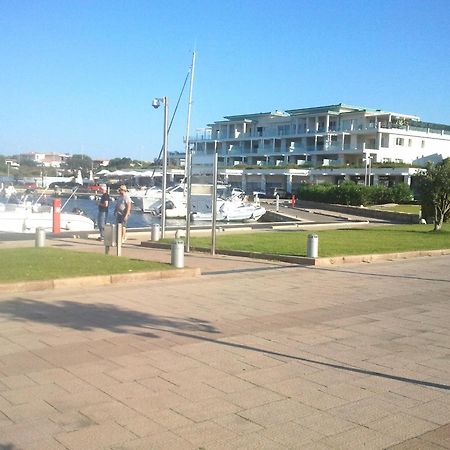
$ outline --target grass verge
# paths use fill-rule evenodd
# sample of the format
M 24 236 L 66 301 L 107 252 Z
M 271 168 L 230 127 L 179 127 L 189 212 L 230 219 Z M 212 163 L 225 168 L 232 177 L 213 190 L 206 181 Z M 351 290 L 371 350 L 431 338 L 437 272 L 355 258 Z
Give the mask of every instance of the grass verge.
M 387 211 L 398 212 L 416 214 L 420 214 L 421 212 L 421 205 L 411 204 L 399 204 L 397 205 L 391 205 L 387 206 L 383 205 L 378 205 L 370 206 L 369 209 L 373 209 Z
M 172 268 L 170 265 L 107 255 L 73 251 L 46 247 L 48 248 L 24 248 L 0 249 L 0 283 L 7 283 L 11 282 L 43 280 L 77 277 L 93 275 L 105 275 L 160 270 L 168 270 Z
M 441 232 L 432 232 L 432 225 L 403 225 L 381 226 L 369 228 L 332 230 L 324 230 L 313 232 L 319 236 L 319 257 L 332 257 L 348 255 L 356 255 L 390 253 L 427 250 L 450 249 L 450 225 L 446 224 Z M 314 233 L 310 231 L 281 231 L 276 231 L 240 234 L 217 234 L 216 249 L 221 250 L 235 250 L 275 254 L 302 256 L 306 256 L 307 246 L 307 235 Z M 211 237 L 191 237 L 191 246 L 209 248 L 211 244 Z

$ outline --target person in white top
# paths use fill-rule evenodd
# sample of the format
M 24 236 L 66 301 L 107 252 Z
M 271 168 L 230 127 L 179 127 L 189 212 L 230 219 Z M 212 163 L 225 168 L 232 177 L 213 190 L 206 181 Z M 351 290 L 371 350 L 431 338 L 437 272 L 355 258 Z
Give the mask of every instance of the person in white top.
M 131 212 L 131 208 L 132 204 L 131 199 L 128 193 L 126 185 L 121 185 L 118 190 L 120 195 L 116 202 L 115 208 L 116 224 L 122 224 L 122 242 L 126 242 L 126 228 L 127 222 Z

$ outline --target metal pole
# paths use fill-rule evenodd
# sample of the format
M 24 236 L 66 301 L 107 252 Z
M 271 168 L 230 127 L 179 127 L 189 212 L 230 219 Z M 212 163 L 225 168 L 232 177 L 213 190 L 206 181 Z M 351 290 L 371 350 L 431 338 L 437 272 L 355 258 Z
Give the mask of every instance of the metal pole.
M 168 97 L 163 97 L 164 109 L 164 125 L 163 148 L 163 158 L 162 191 L 161 219 L 161 236 L 164 240 L 165 235 L 166 221 L 166 199 L 167 177 L 167 170 L 168 148 Z
M 191 224 L 190 217 L 192 206 L 192 200 L 191 196 L 192 192 L 192 153 L 189 147 L 190 122 L 192 102 L 193 83 L 195 70 L 195 52 L 192 53 L 192 63 L 190 71 L 191 72 L 190 83 L 189 96 L 185 143 L 185 177 L 187 184 L 187 192 L 186 215 L 186 228 L 185 232 L 186 236 L 185 246 L 185 250 L 188 254 L 190 251 L 190 226 Z
M 215 256 L 216 244 L 216 227 L 217 205 L 217 183 L 218 155 L 216 146 L 216 142 L 215 145 L 214 161 L 213 168 L 213 175 L 212 208 L 212 229 L 211 254 Z
M 190 251 L 190 235 L 191 217 L 192 201 L 191 197 L 192 189 L 192 149 L 188 149 L 187 154 L 186 162 L 188 165 L 188 169 L 186 173 L 187 189 L 187 193 L 186 216 L 186 228 L 185 235 L 186 233 L 185 242 L 185 250 L 188 254 Z
M 188 164 L 189 143 L 190 125 L 190 121 L 192 105 L 192 101 L 193 85 L 195 69 L 195 59 L 197 53 L 193 52 L 192 57 L 192 63 L 190 71 L 191 72 L 190 83 L 189 96 L 188 107 L 187 122 L 186 126 L 185 149 L 185 175 L 187 178 L 189 169 Z

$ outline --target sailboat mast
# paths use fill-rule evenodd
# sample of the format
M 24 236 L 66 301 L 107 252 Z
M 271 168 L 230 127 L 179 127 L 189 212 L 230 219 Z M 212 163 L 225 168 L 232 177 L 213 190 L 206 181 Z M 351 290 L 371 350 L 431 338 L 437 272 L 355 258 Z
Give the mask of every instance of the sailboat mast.
M 192 97 L 193 83 L 195 68 L 195 58 L 196 54 L 194 50 L 192 56 L 191 75 L 190 82 L 189 99 L 187 119 L 186 133 L 185 142 L 185 179 L 187 182 L 187 193 L 186 216 L 186 233 L 185 250 L 188 254 L 190 251 L 190 232 L 191 204 L 192 203 L 191 198 L 192 182 L 191 178 L 192 174 L 192 156 L 189 147 L 190 120 L 192 101 Z
M 186 126 L 185 149 L 185 175 L 187 178 L 189 169 L 188 164 L 189 140 L 190 126 L 190 122 L 192 103 L 192 99 L 193 85 L 195 69 L 195 61 L 196 55 L 195 50 L 192 55 L 191 74 L 190 78 L 189 99 L 188 105 L 187 122 Z

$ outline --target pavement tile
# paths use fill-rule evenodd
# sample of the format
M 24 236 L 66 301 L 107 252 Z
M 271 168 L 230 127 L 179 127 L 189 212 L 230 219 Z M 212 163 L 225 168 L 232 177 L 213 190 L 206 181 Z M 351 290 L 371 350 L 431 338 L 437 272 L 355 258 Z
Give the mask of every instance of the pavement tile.
M 7 391 L 2 392 L 2 396 L 7 400 L 13 404 L 17 405 L 25 403 L 28 403 L 30 399 L 38 399 L 51 401 L 67 394 L 67 391 L 61 387 L 54 384 L 48 384 L 44 385 L 36 385 L 28 387 L 18 389 L 14 389 Z
M 341 433 L 341 432 L 350 430 L 358 426 L 352 422 L 345 420 L 322 411 L 318 411 L 310 415 L 294 419 L 295 422 L 324 436 L 329 436 Z
M 425 441 L 419 438 L 414 438 L 405 441 L 399 444 L 394 444 L 396 445 L 389 446 L 387 450 L 443 450 L 443 448 L 449 448 L 447 447 L 443 447 L 440 445 Z
M 25 374 L 31 371 L 34 371 L 52 368 L 53 365 L 31 352 L 26 351 L 17 352 L 0 356 L 0 373 L 6 376 L 9 376 Z
M 209 443 L 217 441 L 222 442 L 234 438 L 238 435 L 229 429 L 221 426 L 215 422 L 209 421 L 197 423 L 184 427 L 178 428 L 173 432 L 194 445 L 200 447 L 206 447 L 207 449 Z
M 199 383 L 193 380 L 193 382 L 179 386 L 173 386 L 168 389 L 180 396 L 193 401 L 201 400 L 205 400 L 211 398 L 223 398 L 227 399 L 227 396 L 223 392 L 208 385 L 204 383 Z
M 171 430 L 175 430 L 180 427 L 186 426 L 194 423 L 195 422 L 191 419 L 171 409 L 165 408 L 167 409 L 161 409 L 153 410 L 145 415 L 149 417 L 154 421 L 167 429 Z
M 260 435 L 265 437 L 285 446 L 285 448 L 302 448 L 302 446 L 307 446 L 312 440 L 318 440 L 323 437 L 323 435 L 313 430 L 294 422 L 286 422 L 288 423 L 278 424 L 274 426 L 270 426 L 260 433 Z
M 425 432 L 436 428 L 436 424 L 402 413 L 396 413 L 396 414 L 388 416 L 382 419 L 369 423 L 367 426 L 372 429 L 404 440 L 414 437 Z
M 444 425 L 450 422 L 450 403 L 446 404 L 438 399 L 407 409 L 406 412 L 409 414 L 437 424 Z
M 178 448 L 195 449 L 302 448 L 322 450 L 328 448 L 383 448 L 417 440 L 431 447 L 445 443 L 450 396 L 447 392 L 449 347 L 448 256 L 415 260 L 307 268 L 262 261 L 200 256 L 208 273 L 200 278 L 85 288 L 82 293 L 69 289 L 41 292 L 27 292 L 26 301 L 0 292 L 0 411 L 8 409 L 18 423 L 0 415 L 0 437 L 6 429 L 18 449 L 48 441 L 49 450 L 56 435 L 67 440 L 64 448 L 84 448 L 84 440 L 102 450 L 121 448 Z M 152 250 L 127 245 L 123 251 L 139 255 L 153 255 Z M 114 314 L 97 314 L 94 328 L 89 311 L 110 311 L 114 306 Z M 78 239 L 75 245 L 96 249 L 98 244 Z M 52 305 L 54 313 L 44 317 L 35 311 Z M 54 387 L 62 390 L 52 399 Z M 429 423 L 438 428 L 426 431 Z M 232 284 L 240 289 L 227 289 Z
M 134 415 L 119 417 L 118 416 L 115 420 L 118 424 L 122 426 L 139 437 L 143 437 L 164 432 L 168 430 L 165 427 L 146 417 L 142 415 L 136 414 Z
M 60 413 L 62 412 L 55 412 L 49 415 L 48 418 L 50 421 L 56 424 L 60 427 L 61 431 L 67 431 L 65 432 L 75 431 L 85 427 L 91 426 L 95 424 L 92 420 L 76 411 Z
M 1 408 L 1 412 L 8 418 L 12 421 L 17 423 L 18 422 L 36 417 L 46 417 L 57 411 L 53 407 L 46 402 L 42 400 L 34 400 L 33 397 L 30 397 L 28 402 L 6 408 Z
M 3 426 L 1 427 L 0 444 L 11 444 L 19 448 L 35 441 L 46 439 L 50 436 L 57 434 L 61 430 L 59 426 L 46 418 L 34 418 L 36 419 L 20 421 L 20 423 Z
M 328 410 L 329 413 L 333 415 L 360 425 L 366 425 L 371 422 L 389 416 L 396 408 L 391 404 L 376 397 L 359 400 L 348 403 L 343 406 L 336 407 Z
M 236 450 L 286 450 L 286 446 L 260 435 L 260 433 L 252 433 L 229 440 L 222 442 L 212 443 L 207 446 L 207 450 L 227 450 L 231 449 Z
M 166 431 L 161 433 L 142 438 L 135 439 L 126 443 L 111 446 L 111 450 L 166 450 L 170 449 L 183 450 L 198 450 L 198 447 L 181 438 L 170 431 Z
M 241 408 L 231 403 L 219 398 L 212 398 L 204 400 L 198 402 L 175 406 L 172 409 L 182 415 L 196 422 L 200 422 L 217 418 L 223 415 L 234 413 L 240 410 Z
M 231 375 L 224 374 L 214 379 L 209 379 L 204 383 L 208 385 L 225 393 L 230 393 L 242 391 L 247 390 L 255 386 L 254 384 L 243 380 L 241 378 Z
M 107 402 L 94 404 L 79 409 L 79 413 L 87 417 L 93 421 L 99 424 L 104 422 L 113 421 L 119 422 L 119 419 L 123 419 L 131 417 L 136 416 L 136 412 L 125 405 L 121 402 L 112 400 Z
M 0 382 L 5 388 L 1 390 L 5 390 L 9 389 L 12 390 L 17 389 L 24 388 L 36 385 L 36 383 L 29 374 L 27 375 L 22 374 L 20 375 L 10 376 L 4 377 L 0 377 Z
M 319 442 L 329 446 L 334 449 L 342 450 L 357 449 L 366 449 L 381 450 L 398 443 L 400 439 L 371 430 L 366 427 L 359 426 L 332 436 L 321 439 Z
M 428 443 L 434 443 L 442 446 L 446 448 L 450 448 L 450 423 L 445 425 L 423 434 L 419 437 Z
M 81 449 L 86 450 L 94 450 L 109 446 L 118 445 L 136 438 L 135 435 L 114 422 L 104 423 L 104 424 L 88 426 L 76 431 L 60 433 L 55 436 L 55 439 L 67 448 L 71 450 L 77 450 Z
M 93 388 L 93 389 L 81 392 L 75 393 L 67 393 L 46 401 L 56 409 L 61 412 L 70 412 L 77 411 L 81 408 L 95 404 L 100 403 L 111 400 L 111 397 L 103 392 L 100 391 Z
M 236 414 L 229 414 L 231 415 L 226 415 L 214 419 L 214 422 L 238 434 L 245 434 L 252 433 L 263 430 L 263 427 L 247 419 Z
M 149 364 L 142 363 L 139 365 L 133 365 L 129 367 L 120 368 L 108 371 L 108 376 L 109 376 L 121 382 L 125 382 L 134 381 L 155 377 L 163 373 L 162 371 Z
M 265 427 L 282 423 L 289 420 L 293 417 L 300 417 L 310 415 L 316 411 L 311 407 L 291 399 L 276 401 L 274 402 L 239 412 L 239 415 L 260 425 Z
M 51 438 L 40 439 L 36 441 L 31 442 L 27 442 L 26 444 L 20 446 L 17 450 L 44 450 L 42 449 L 49 450 L 66 450 L 66 447 L 59 443 L 55 439 Z M 9 450 L 8 447 L 5 447 L 5 450 Z M 15 447 L 12 447 L 11 450 L 15 450 Z M 1 440 L 0 443 L 0 448 L 2 448 L 1 445 Z
M 243 391 L 231 393 L 224 396 L 225 400 L 234 404 L 238 406 L 243 409 L 248 409 L 265 404 L 280 400 L 286 399 L 286 397 L 278 394 L 268 389 L 265 389 L 261 387 L 254 387 L 254 388 Z

